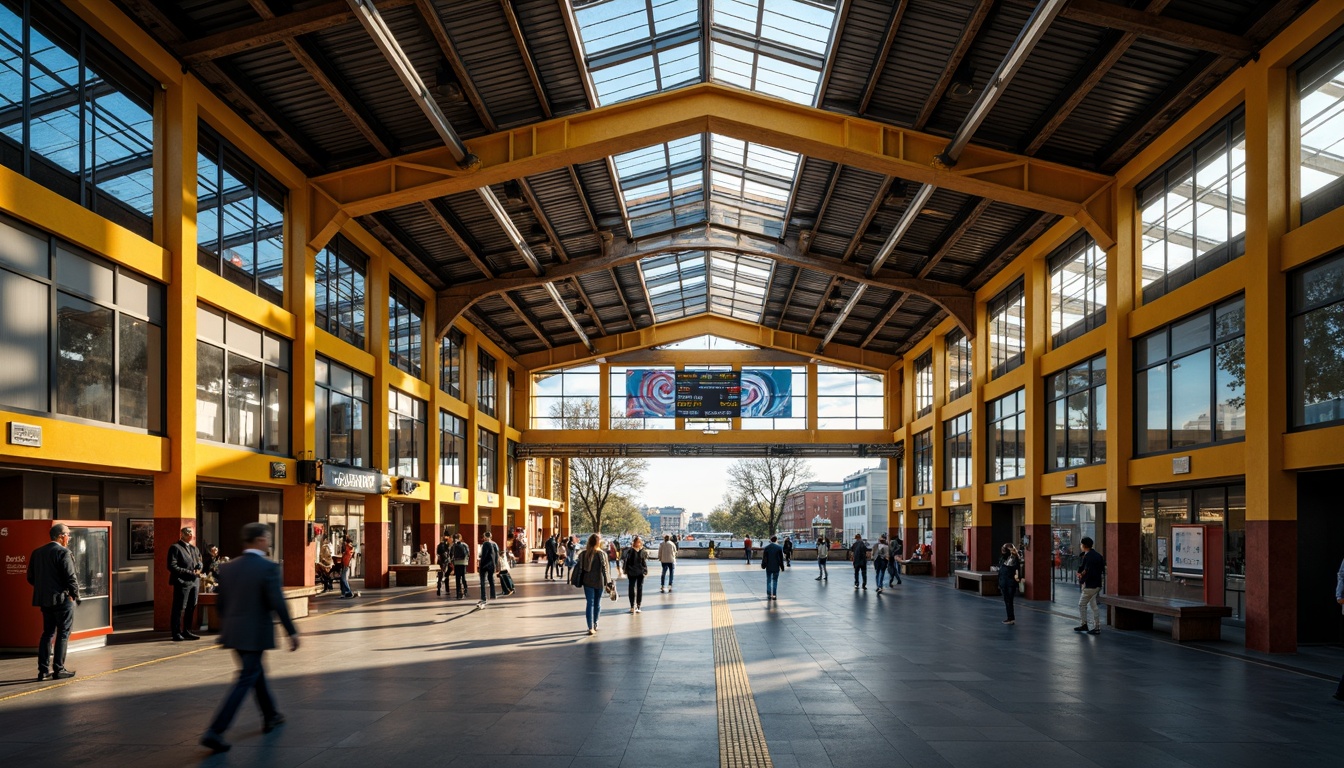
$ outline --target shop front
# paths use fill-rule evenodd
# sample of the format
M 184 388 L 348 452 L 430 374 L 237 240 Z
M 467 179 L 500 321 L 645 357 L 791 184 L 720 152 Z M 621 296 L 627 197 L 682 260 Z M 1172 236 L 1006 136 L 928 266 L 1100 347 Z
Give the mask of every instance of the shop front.
M 1212 486 L 1144 489 L 1141 495 L 1141 515 L 1140 582 L 1143 596 L 1177 599 L 1216 605 L 1225 605 L 1232 609 L 1232 623 L 1244 623 L 1246 612 L 1246 563 L 1245 484 L 1237 483 Z
M 1050 600 L 1071 604 L 1076 603 L 1078 596 L 1077 572 L 1081 561 L 1081 540 L 1086 537 L 1093 540 L 1095 549 L 1105 556 L 1107 549 L 1105 539 L 1105 493 L 1096 492 L 1056 496 L 1051 498 L 1051 537 L 1048 543 L 1051 581 Z
M 200 484 L 197 495 L 197 545 L 205 555 L 213 545 L 218 547 L 220 556 L 232 559 L 242 554 L 244 547 L 241 537 L 242 528 L 249 523 L 261 522 L 271 529 L 273 557 L 277 559 L 284 550 L 282 518 L 282 493 L 276 490 L 235 486 Z

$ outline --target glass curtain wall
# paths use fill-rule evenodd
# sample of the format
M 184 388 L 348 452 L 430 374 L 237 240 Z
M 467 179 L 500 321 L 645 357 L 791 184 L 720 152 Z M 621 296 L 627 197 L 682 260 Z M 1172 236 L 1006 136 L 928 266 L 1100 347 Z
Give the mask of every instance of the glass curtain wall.
M 1142 594 L 1203 603 L 1207 593 L 1212 595 L 1211 603 L 1232 607 L 1234 620 L 1242 620 L 1245 614 L 1245 485 L 1144 491 L 1141 496 L 1141 540 L 1140 565 Z M 1174 561 L 1176 544 L 1172 526 L 1196 524 L 1221 528 L 1223 582 L 1206 586 L 1204 578 L 1194 575 Z

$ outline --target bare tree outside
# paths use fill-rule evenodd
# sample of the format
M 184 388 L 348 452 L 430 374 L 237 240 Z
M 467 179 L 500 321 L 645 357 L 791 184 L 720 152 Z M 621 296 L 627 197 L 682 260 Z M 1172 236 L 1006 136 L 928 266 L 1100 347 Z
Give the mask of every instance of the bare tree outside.
M 776 534 L 785 507 L 785 499 L 812 477 L 811 467 L 804 459 L 794 456 L 739 460 L 729 467 L 730 495 L 742 500 L 749 509 L 765 523 L 766 535 Z
M 569 458 L 571 494 L 571 525 L 580 520 L 587 531 L 595 532 L 604 531 L 604 516 L 616 498 L 623 497 L 626 503 L 644 487 L 648 466 L 648 461 L 620 456 L 581 456 Z M 590 399 L 565 400 L 552 406 L 549 414 L 563 430 L 597 430 L 601 427 L 597 400 Z

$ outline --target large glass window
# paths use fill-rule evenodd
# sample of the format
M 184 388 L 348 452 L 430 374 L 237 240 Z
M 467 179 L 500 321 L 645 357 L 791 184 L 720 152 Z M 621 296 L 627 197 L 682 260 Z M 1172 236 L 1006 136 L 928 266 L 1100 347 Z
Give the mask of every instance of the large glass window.
M 278 305 L 284 305 L 284 217 L 287 189 L 202 122 L 199 127 L 197 209 L 198 264 L 241 287 Z
M 1089 331 L 1102 326 L 1106 321 L 1106 255 L 1085 231 L 1072 238 L 1049 257 L 1051 304 L 1050 308 L 1051 328 L 1053 346 L 1058 347 Z
M 1245 437 L 1245 312 L 1243 299 L 1237 298 L 1193 315 L 1137 340 L 1135 347 L 1135 377 L 1136 454 L 1146 454 Z
M 537 429 L 598 429 L 598 399 L 600 395 L 600 369 L 596 364 L 566 369 L 532 374 L 530 428 Z M 625 418 L 624 380 L 613 383 L 612 421 L 614 429 L 633 420 Z M 614 393 L 618 391 L 622 393 L 618 404 Z
M 914 366 L 915 392 L 915 409 L 917 418 L 926 415 L 932 411 L 934 395 L 934 377 L 931 349 L 916 359 Z
M 499 436 L 483 428 L 478 428 L 478 466 L 477 470 L 478 484 L 478 489 L 489 492 L 498 492 L 498 481 L 497 460 Z
M 497 362 L 493 356 L 478 347 L 477 407 L 483 413 L 493 417 L 497 415 Z
M 986 405 L 987 419 L 986 452 L 989 481 L 1000 481 L 1024 476 L 1026 467 L 1025 434 L 1025 389 L 1020 389 L 990 402 Z
M 743 413 L 762 412 L 754 403 L 769 402 L 778 402 L 783 394 L 767 379 L 754 375 L 749 371 L 762 371 L 767 372 L 788 371 L 790 383 L 788 416 L 756 417 L 743 415 L 740 423 L 743 429 L 781 430 L 786 429 L 805 429 L 807 409 L 807 372 L 804 366 L 752 366 L 743 371 Z
M 948 333 L 945 338 L 947 402 L 951 402 L 969 393 L 971 389 L 973 368 L 971 347 L 969 339 L 959 328 Z
M 512 369 L 506 369 L 505 393 L 503 405 L 505 415 L 503 420 L 505 424 L 511 427 L 517 427 L 514 419 L 515 413 L 516 382 L 515 373 Z
M 1139 185 L 1136 191 L 1142 222 L 1142 281 L 1144 302 L 1150 302 L 1242 255 L 1245 250 L 1245 111 L 1239 108 Z
M 1344 338 L 1344 254 L 1339 254 L 1296 271 L 1290 277 L 1290 294 L 1291 383 L 1289 390 L 1292 401 L 1292 427 L 1299 428 L 1344 421 L 1344 346 L 1339 341 Z
M 157 84 L 56 2 L 0 1 L 0 163 L 98 214 L 150 239 L 153 235 L 154 191 L 153 103 Z
M 0 406 L 42 413 L 51 413 L 156 432 L 162 431 L 164 394 L 163 349 L 164 298 L 162 286 L 98 258 L 81 253 L 42 232 L 0 217 Z
M 1140 570 L 1142 595 L 1187 600 L 1202 603 L 1206 601 L 1231 607 L 1234 621 L 1245 617 L 1245 485 L 1146 491 L 1141 494 L 1141 537 Z M 1186 563 L 1176 563 L 1173 558 L 1177 548 L 1177 537 L 1190 537 L 1188 526 L 1214 526 L 1204 529 L 1202 535 L 1221 535 L 1223 548 L 1222 583 L 1207 584 L 1207 576 L 1214 572 L 1207 560 L 1199 575 Z M 1187 526 L 1184 533 L 1177 526 Z
M 994 377 L 1001 376 L 1021 365 L 1024 358 L 1025 340 L 1025 311 L 1023 281 L 1019 279 L 988 302 L 987 310 L 990 340 L 990 360 L 991 372 Z
M 393 388 L 389 390 L 388 423 L 388 451 L 389 473 L 401 477 L 423 480 L 427 479 L 427 407 L 425 402 Z
M 393 366 L 417 378 L 421 377 L 424 303 L 421 299 L 393 277 L 389 286 L 389 360 Z
M 944 475 L 943 490 L 951 490 L 970 486 L 972 482 L 972 447 L 971 440 L 972 428 L 970 411 L 944 421 Z
M 361 349 L 365 346 L 365 280 L 368 257 L 342 236 L 337 235 L 325 249 L 317 255 L 315 267 L 315 322 L 318 327 Z
M 1299 108 L 1301 222 L 1306 223 L 1344 204 L 1344 128 L 1344 36 L 1337 32 L 1296 65 Z
M 461 388 L 461 366 L 463 350 L 465 345 L 465 336 L 462 331 L 453 328 L 441 339 L 440 346 L 441 356 L 440 360 L 441 366 L 440 387 L 443 391 L 456 398 L 462 399 Z
M 515 441 L 509 440 L 506 443 L 506 475 L 505 494 L 511 496 L 519 496 L 518 479 L 518 466 L 517 451 L 518 445 Z
M 933 449 L 932 430 L 928 429 L 915 435 L 913 439 L 914 479 L 914 495 L 920 495 L 927 494 L 933 492 Z
M 884 378 L 882 374 L 818 365 L 817 370 L 818 391 L 817 395 L 818 429 L 881 429 L 884 425 Z
M 289 453 L 290 387 L 290 342 L 232 316 L 201 305 L 198 309 L 197 376 L 197 438 L 283 455 Z
M 372 467 L 371 444 L 372 384 L 370 378 L 319 355 L 315 361 L 315 448 L 318 458 L 334 463 L 357 467 Z
M 440 433 L 440 476 L 439 480 L 440 484 L 462 487 L 466 487 L 465 464 L 467 458 L 466 447 L 466 435 L 467 425 L 466 420 L 440 409 L 439 429 Z
M 1084 465 L 1105 463 L 1106 459 L 1106 361 L 1104 355 L 1074 365 L 1066 370 L 1046 377 L 1046 393 L 1047 471 L 1060 470 Z

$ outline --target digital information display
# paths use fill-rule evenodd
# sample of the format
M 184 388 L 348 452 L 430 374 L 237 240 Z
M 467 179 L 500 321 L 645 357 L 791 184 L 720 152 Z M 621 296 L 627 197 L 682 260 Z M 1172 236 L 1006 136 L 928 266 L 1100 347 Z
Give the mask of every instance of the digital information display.
M 737 418 L 741 413 L 741 374 L 735 371 L 680 371 L 676 373 L 675 404 L 676 416 L 684 418 Z

